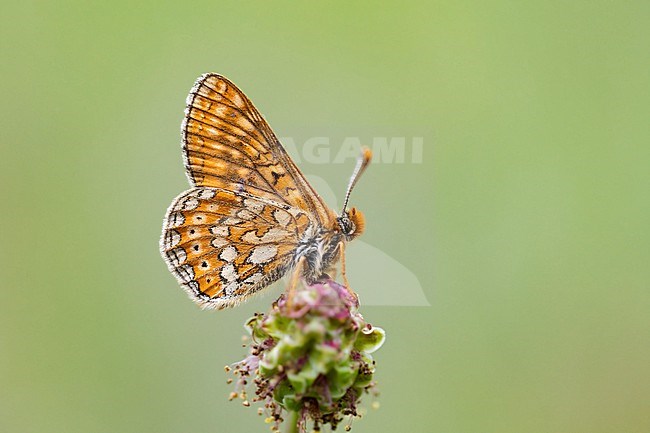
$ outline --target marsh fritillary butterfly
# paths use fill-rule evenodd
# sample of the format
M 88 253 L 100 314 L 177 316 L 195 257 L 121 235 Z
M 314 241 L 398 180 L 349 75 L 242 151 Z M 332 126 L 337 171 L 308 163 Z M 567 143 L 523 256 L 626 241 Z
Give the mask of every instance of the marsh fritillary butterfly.
M 370 161 L 371 152 L 364 148 L 349 184 L 342 213 L 338 215 L 324 203 L 296 166 L 259 112 L 241 90 L 221 75 L 209 73 L 201 76 L 189 93 L 183 122 L 181 127 L 184 164 L 191 188 L 181 194 L 173 201 L 164 218 L 160 249 L 169 269 L 189 296 L 202 307 L 220 309 L 236 305 L 280 278 L 293 269 L 310 284 L 332 270 L 343 254 L 344 243 L 360 235 L 364 227 L 364 216 L 354 208 L 346 210 L 349 195 L 358 178 Z

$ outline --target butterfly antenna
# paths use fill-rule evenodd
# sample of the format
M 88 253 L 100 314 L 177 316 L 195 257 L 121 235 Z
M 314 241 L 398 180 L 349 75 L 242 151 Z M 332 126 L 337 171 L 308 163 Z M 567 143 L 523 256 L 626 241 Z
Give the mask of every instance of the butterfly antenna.
M 370 162 L 372 157 L 372 152 L 369 148 L 364 146 L 361 151 L 361 153 L 357 160 L 357 163 L 349 182 L 343 206 L 342 215 L 346 212 L 349 199 L 351 192 L 356 184 L 361 175 L 365 170 Z

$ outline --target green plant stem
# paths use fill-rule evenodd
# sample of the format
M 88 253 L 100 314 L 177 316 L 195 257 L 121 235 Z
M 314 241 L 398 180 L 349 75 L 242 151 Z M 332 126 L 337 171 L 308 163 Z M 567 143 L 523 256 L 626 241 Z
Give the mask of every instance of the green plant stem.
M 289 433 L 299 433 L 298 423 L 299 419 L 299 413 L 300 412 L 292 411 L 288 413 L 287 428 L 286 432 Z

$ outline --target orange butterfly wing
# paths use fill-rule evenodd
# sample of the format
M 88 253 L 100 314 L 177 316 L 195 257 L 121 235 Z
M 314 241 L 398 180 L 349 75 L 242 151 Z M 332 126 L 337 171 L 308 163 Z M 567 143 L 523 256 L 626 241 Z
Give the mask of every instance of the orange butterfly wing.
M 232 191 L 242 191 L 258 196 L 285 203 L 309 212 L 323 226 L 329 226 L 336 216 L 304 178 L 262 116 L 249 99 L 231 81 L 217 74 L 209 73 L 200 77 L 188 95 L 186 113 L 182 128 L 182 140 L 186 173 L 192 185 L 217 187 Z
M 172 203 L 165 218 L 160 246 L 161 252 L 170 270 L 181 286 L 193 300 L 203 307 L 219 309 L 237 304 L 278 279 L 293 265 L 296 246 L 312 221 L 305 212 L 289 205 L 275 202 L 243 192 L 234 192 L 219 188 L 205 187 L 195 187 L 179 195 Z

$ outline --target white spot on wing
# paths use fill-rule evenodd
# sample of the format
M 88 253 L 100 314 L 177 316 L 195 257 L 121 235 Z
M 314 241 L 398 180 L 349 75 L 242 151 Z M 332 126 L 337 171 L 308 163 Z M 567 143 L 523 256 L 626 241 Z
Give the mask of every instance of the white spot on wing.
M 260 242 L 260 238 L 256 235 L 256 230 L 252 230 L 245 233 L 244 234 L 241 239 L 246 243 L 251 244 L 255 244 Z
M 212 239 L 211 244 L 214 248 L 220 248 L 228 244 L 229 242 L 224 238 L 220 237 L 216 237 Z
M 238 217 L 245 220 L 249 220 L 253 219 L 256 215 L 250 211 L 246 209 L 243 209 L 239 211 L 238 210 L 237 215 Z
M 289 223 L 291 221 L 291 217 L 290 214 L 282 210 L 278 209 L 273 212 L 273 216 L 277 223 L 281 225 L 282 227 L 286 227 Z
M 263 245 L 255 248 L 249 257 L 249 261 L 255 264 L 260 264 L 269 262 L 272 258 L 276 256 L 277 252 L 277 246 L 273 245 Z
M 216 191 L 211 189 L 203 189 L 198 193 L 198 197 L 205 200 L 210 199 L 211 199 L 216 195 Z
M 226 296 L 232 296 L 234 291 L 238 288 L 238 283 L 236 282 L 229 282 L 224 288 L 224 290 L 226 294 Z
M 234 260 L 237 256 L 237 251 L 235 247 L 231 245 L 223 249 L 219 256 L 220 258 L 221 259 L 227 262 L 233 262 Z
M 266 233 L 261 237 L 261 241 L 266 243 L 269 242 L 276 242 L 280 240 L 289 236 L 289 232 L 279 228 L 275 227 L 272 228 Z
M 186 198 L 181 204 L 182 211 L 183 210 L 192 210 L 197 208 L 199 204 L 199 201 L 195 198 Z
M 218 236 L 224 236 L 224 237 L 229 235 L 229 227 L 225 226 L 211 226 L 209 230 L 213 235 Z
M 165 239 L 165 247 L 169 249 L 173 247 L 179 243 L 181 239 L 180 235 L 177 231 L 173 230 L 169 230 L 166 234 Z
M 179 212 L 174 212 L 169 215 L 168 224 L 169 222 L 169 227 L 172 228 L 177 227 L 181 225 L 185 222 L 185 219 L 183 215 Z
M 167 256 L 169 260 L 172 265 L 177 266 L 178 266 L 184 263 L 187 257 L 185 250 L 182 248 L 176 248 L 167 252 Z
M 257 283 L 262 280 L 263 276 L 262 273 L 258 272 L 245 279 L 242 284 L 249 285 L 253 285 Z
M 238 277 L 238 275 L 233 264 L 230 263 L 222 267 L 221 272 L 221 277 L 230 282 L 236 281 Z

